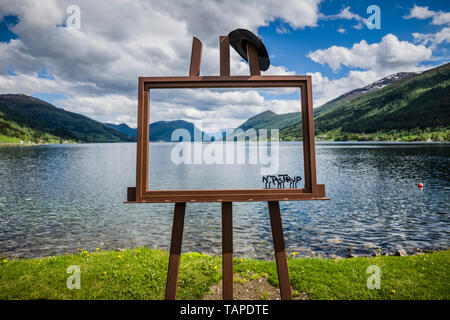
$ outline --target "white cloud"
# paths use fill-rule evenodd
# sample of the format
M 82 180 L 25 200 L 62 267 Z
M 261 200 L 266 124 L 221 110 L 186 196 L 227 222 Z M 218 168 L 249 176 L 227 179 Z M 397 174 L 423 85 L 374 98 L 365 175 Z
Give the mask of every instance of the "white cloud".
M 409 14 L 403 17 L 406 19 L 411 19 L 416 18 L 421 20 L 426 19 L 432 18 L 431 25 L 450 25 L 450 12 L 439 11 L 435 11 L 431 10 L 427 7 L 423 7 L 414 5 Z M 450 27 L 443 27 L 440 31 L 433 33 L 420 33 L 416 32 L 412 33 L 415 43 L 419 43 L 423 45 L 428 45 L 430 49 L 435 49 L 439 44 L 444 43 L 450 43 Z
M 423 20 L 424 19 L 432 18 L 431 24 L 436 25 L 440 25 L 449 24 L 450 22 L 450 12 L 448 12 L 438 11 L 438 12 L 431 10 L 427 7 L 423 7 L 415 5 L 413 5 L 415 6 L 411 9 L 409 14 L 403 17 L 405 19 L 411 19 L 415 18 Z
M 435 43 L 440 44 L 444 42 L 449 43 L 450 43 L 450 27 L 447 27 L 438 32 L 434 35 L 434 39 Z
M 366 25 L 367 21 L 366 19 L 357 14 L 350 11 L 351 8 L 349 6 L 344 8 L 338 14 L 332 15 L 326 15 L 320 14 L 320 19 L 325 20 L 354 20 L 358 23 L 352 27 L 359 30 L 361 29 Z M 342 30 L 342 28 L 337 30 L 339 31 L 337 32 L 344 33 L 338 30 Z
M 103 122 L 108 122 L 118 124 L 124 122 L 136 127 L 136 116 L 137 100 L 123 95 L 113 94 L 106 94 L 108 95 L 96 96 L 73 96 L 63 100 L 58 100 L 55 102 L 66 110 L 84 114 L 95 119 L 102 119 Z
M 435 16 L 433 17 L 432 24 L 438 25 L 449 24 L 450 24 L 450 12 L 440 12 Z
M 64 24 L 67 17 L 66 8 L 75 2 L 69 0 L 22 0 L 8 1 L 0 0 L 0 19 L 7 15 L 17 15 L 20 22 L 11 29 L 19 38 L 0 45 L 0 93 L 22 92 L 28 94 L 38 93 L 65 94 L 69 99 L 58 101 L 58 105 L 75 112 L 80 112 L 99 120 L 113 122 L 124 121 L 131 125 L 135 124 L 136 114 L 137 76 L 188 75 L 192 36 L 198 36 L 203 43 L 201 75 L 214 75 L 219 73 L 219 61 L 218 38 L 239 27 L 256 31 L 258 27 L 266 25 L 279 18 L 285 26 L 294 30 L 316 26 L 319 16 L 319 0 L 291 0 L 281 3 L 276 0 L 268 0 L 255 2 L 186 0 L 177 2 L 123 0 L 95 1 L 81 0 L 76 2 L 81 10 L 81 30 L 57 27 Z M 248 74 L 248 67 L 232 49 L 230 65 L 232 74 Z M 283 66 L 271 66 L 265 74 L 293 74 Z M 38 78 L 37 74 L 44 69 L 53 76 L 54 80 Z M 226 113 L 221 109 L 212 117 L 219 120 Z M 190 110 L 185 114 L 192 116 L 198 115 L 198 110 Z M 179 110 L 173 110 L 175 118 L 183 115 Z M 17 76 L 6 74 L 13 69 Z M 239 118 L 230 114 L 229 119 Z
M 283 26 L 278 26 L 280 27 L 276 27 L 276 32 L 279 34 L 289 34 L 291 33 L 289 29 Z
M 323 76 L 320 72 L 309 73 L 312 77 L 314 101 L 314 106 L 317 107 L 353 89 L 363 87 L 380 79 L 380 75 L 374 71 L 350 71 L 348 75 L 337 79 L 331 80 L 327 77 Z
M 382 38 L 381 42 L 377 43 L 369 44 L 364 40 L 355 44 L 350 48 L 338 46 L 333 46 L 329 48 L 316 50 L 309 53 L 308 57 L 314 61 L 323 65 L 327 64 L 336 72 L 343 66 L 377 71 L 379 73 L 383 73 L 383 71 L 395 72 L 416 69 L 419 63 L 431 57 L 432 51 L 423 45 L 416 45 L 407 41 L 400 41 L 394 34 L 388 34 Z
M 431 17 L 435 14 L 434 11 L 429 10 L 429 8 L 427 7 L 422 7 L 415 5 L 414 6 L 410 11 L 409 15 L 404 16 L 405 19 L 413 19 L 411 18 L 426 19 Z
M 64 91 L 64 84 L 69 85 L 67 82 L 51 80 L 43 78 L 39 78 L 35 75 L 20 74 L 16 76 L 6 75 L 0 74 L 0 87 L 2 93 L 21 93 L 30 95 L 37 92 L 44 92 L 50 94 L 55 94 L 60 93 Z
M 150 116 L 153 121 L 164 120 L 174 120 L 179 119 L 181 113 L 183 119 L 193 122 L 199 120 L 203 120 L 203 128 L 209 131 L 216 131 L 222 128 L 232 128 L 238 126 L 250 117 L 269 109 L 277 113 L 285 113 L 289 112 L 300 111 L 300 96 L 299 91 L 294 98 L 291 96 L 283 98 L 283 94 L 292 94 L 292 91 L 285 91 L 273 89 L 266 89 L 262 88 L 257 90 L 253 89 L 178 89 L 169 91 L 165 90 L 151 90 L 150 95 L 151 112 Z M 274 92 L 278 95 L 278 99 L 273 99 Z
M 424 45 L 429 45 L 430 49 L 435 49 L 439 44 L 444 43 L 450 43 L 450 27 L 445 27 L 438 32 L 436 33 L 425 34 L 421 33 L 412 33 L 413 36 L 416 43 L 420 43 Z
M 351 8 L 349 7 L 344 7 L 346 8 L 342 9 L 340 13 L 333 15 L 322 15 L 321 17 L 322 19 L 331 20 L 335 20 L 344 19 L 349 20 L 364 21 L 364 20 L 361 16 L 350 11 Z
M 56 101 L 57 105 L 72 111 L 82 113 L 100 121 L 136 125 L 137 91 L 137 76 L 188 75 L 192 36 L 198 36 L 203 43 L 201 75 L 216 75 L 219 71 L 218 37 L 238 27 L 256 31 L 258 27 L 265 26 L 277 19 L 282 20 L 278 32 L 283 32 L 316 26 L 319 19 L 330 20 L 342 19 L 357 22 L 354 28 L 362 27 L 366 20 L 346 7 L 336 15 L 324 16 L 319 13 L 319 0 L 305 0 L 225 1 L 184 0 L 175 2 L 123 0 L 97 1 L 80 0 L 75 3 L 81 7 L 81 30 L 55 27 L 65 23 L 67 6 L 73 4 L 73 0 L 22 0 L 8 1 L 0 0 L 0 16 L 18 15 L 19 23 L 11 30 L 18 35 L 18 39 L 0 44 L 0 93 L 32 93 L 63 94 L 69 98 Z M 363 40 L 349 48 L 337 46 L 311 52 L 308 57 L 321 64 L 327 64 L 336 71 L 343 66 L 362 69 L 362 71 L 351 71 L 340 79 L 331 80 L 317 72 L 312 74 L 316 107 L 349 90 L 366 85 L 390 73 L 420 69 L 419 64 L 431 56 L 431 50 L 424 46 L 398 40 L 393 34 L 384 37 L 380 43 L 369 44 Z M 204 126 L 211 129 L 220 120 L 220 125 L 226 127 L 236 126 L 249 117 L 268 109 L 280 113 L 298 111 L 298 100 L 269 100 L 260 91 L 228 92 L 221 98 L 215 91 L 205 90 L 190 96 L 190 104 L 173 95 L 178 101 L 167 100 L 158 110 L 152 109 L 152 120 L 205 119 Z M 231 49 L 231 73 L 235 75 L 248 75 L 248 65 Z M 264 74 L 294 74 L 285 66 L 272 66 Z M 448 43 L 448 29 L 443 30 L 430 41 Z M 445 21 L 446 14 L 432 12 L 435 24 Z M 45 68 L 54 80 L 40 78 L 36 75 Z M 290 89 L 278 89 L 277 94 L 292 93 Z M 13 69 L 17 76 L 7 75 Z
M 319 72 L 312 73 L 314 100 L 315 106 L 319 106 L 327 102 L 348 91 L 365 86 L 388 75 L 399 72 L 410 71 L 421 71 L 427 68 L 419 64 L 431 58 L 432 50 L 422 45 L 416 45 L 407 41 L 401 41 L 394 35 L 388 34 L 378 43 L 369 44 L 363 40 L 349 48 L 340 46 L 333 46 L 326 49 L 322 49 L 311 52 L 308 55 L 312 60 L 323 65 L 327 65 L 336 73 L 342 66 L 361 69 L 364 71 L 353 70 L 344 76 L 340 78 L 332 80 L 324 76 Z

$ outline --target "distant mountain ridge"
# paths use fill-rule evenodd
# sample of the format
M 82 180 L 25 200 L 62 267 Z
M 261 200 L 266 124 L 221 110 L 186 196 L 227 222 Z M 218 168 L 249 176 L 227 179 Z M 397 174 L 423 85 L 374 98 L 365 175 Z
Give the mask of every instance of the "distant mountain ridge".
M 355 89 L 343 94 L 340 96 L 327 102 L 326 104 L 331 104 L 343 101 L 348 101 L 370 92 L 378 90 L 384 87 L 393 83 L 405 80 L 413 77 L 419 74 L 414 72 L 401 72 L 399 73 L 393 74 L 385 77 L 370 84 L 364 87 Z
M 450 65 L 448 63 L 439 67 L 431 69 L 421 73 L 407 72 L 402 72 L 390 75 L 364 87 L 352 90 L 328 102 L 322 106 L 314 109 L 315 123 L 315 133 L 318 138 L 331 140 L 366 139 L 376 138 L 381 139 L 398 139 L 403 134 L 415 134 L 416 140 L 420 134 L 437 136 L 443 135 L 442 139 L 448 140 L 445 135 L 449 135 L 450 117 L 450 99 L 449 95 Z M 279 129 L 281 140 L 301 140 L 301 112 L 295 112 L 284 114 L 277 114 L 269 109 L 248 119 L 237 128 L 245 131 L 249 129 Z M 129 134 L 128 128 L 124 127 L 123 132 Z M 151 135 L 154 130 L 150 130 Z M 417 135 L 414 131 L 418 131 Z
M 264 128 L 265 129 L 271 129 L 290 126 L 296 123 L 301 120 L 300 116 L 300 112 L 296 112 L 284 114 L 276 114 L 270 110 L 260 113 L 255 116 L 250 118 L 238 127 L 239 129 L 246 130 L 252 128 L 256 130 Z
M 66 140 L 77 142 L 110 142 L 133 141 L 134 138 L 118 131 L 100 122 L 94 120 L 82 115 L 64 110 L 40 99 L 22 94 L 0 94 L 0 135 L 28 141 L 39 142 L 61 142 Z
M 426 140 L 430 138 L 449 141 L 450 134 L 450 62 L 420 73 L 397 73 L 379 80 L 367 86 L 347 92 L 314 110 L 315 134 L 319 139 L 344 140 L 367 139 L 397 140 L 402 138 L 413 140 Z M 239 128 L 243 129 L 278 128 L 280 132 L 280 137 L 284 140 L 301 140 L 301 113 L 277 114 L 269 110 L 252 117 L 243 123 Z
M 270 129 L 275 128 L 284 129 L 298 124 L 301 120 L 301 112 L 295 112 L 284 114 L 277 114 L 269 110 L 267 110 L 250 118 L 237 128 L 245 130 L 252 128 L 257 130 L 263 128 Z M 319 113 L 324 111 L 331 106 L 338 102 L 351 100 L 363 95 L 382 88 L 393 83 L 405 80 L 413 77 L 419 73 L 412 72 L 401 72 L 383 78 L 375 82 L 364 87 L 355 89 L 343 94 L 340 96 L 328 102 L 319 108 L 314 109 L 315 113 Z
M 371 133 L 395 131 L 436 130 L 450 127 L 450 62 L 415 75 L 408 75 L 376 90 L 371 91 L 349 100 L 340 100 L 336 102 L 331 102 L 317 109 L 315 113 L 315 126 L 317 133 L 327 137 L 327 133 L 332 136 L 333 132 L 349 133 Z
M 315 126 L 315 134 L 318 139 L 336 140 L 375 139 L 397 140 L 405 136 L 410 140 L 426 140 L 431 138 L 438 141 L 450 141 L 450 63 L 419 73 L 397 73 L 379 80 L 367 86 L 347 92 L 314 110 Z M 53 143 L 66 141 L 81 142 L 127 142 L 136 141 L 137 129 L 124 124 L 104 124 L 82 115 L 64 110 L 40 99 L 21 94 L 0 94 L 0 141 L 18 141 L 18 140 Z M 301 140 L 301 112 L 278 114 L 268 110 L 248 119 L 237 128 L 244 130 L 252 129 L 279 129 L 281 140 Z M 186 129 L 193 140 L 194 134 L 202 136 L 208 140 L 208 136 L 193 124 L 183 120 L 159 121 L 150 124 L 150 141 L 171 141 L 172 132 L 177 129 Z
M 118 125 L 110 123 L 105 123 L 106 125 L 110 127 L 136 139 L 137 137 L 137 130 L 138 129 L 129 127 L 127 124 L 123 123 L 122 123 Z
M 0 94 L 0 137 L 5 137 L 13 142 L 24 141 L 51 143 L 55 143 L 67 141 L 72 142 L 136 142 L 137 130 L 123 123 L 118 125 L 99 122 L 77 113 L 66 111 L 38 98 L 22 94 Z M 174 121 L 159 121 L 150 124 L 150 141 L 171 141 L 172 132 L 176 129 L 186 129 L 193 141 L 195 133 L 200 137 L 207 136 L 192 123 L 182 120 Z
M 184 129 L 188 131 L 192 142 L 196 136 L 202 139 L 208 138 L 208 135 L 203 132 L 192 123 L 182 120 L 175 120 L 173 121 L 159 121 L 151 123 L 149 127 L 149 140 L 155 142 L 169 142 L 173 140 L 171 140 L 173 131 L 177 129 Z M 137 137 L 137 128 L 132 128 L 127 125 L 123 123 L 118 125 L 107 123 L 107 125 L 123 133 L 131 136 L 135 138 Z

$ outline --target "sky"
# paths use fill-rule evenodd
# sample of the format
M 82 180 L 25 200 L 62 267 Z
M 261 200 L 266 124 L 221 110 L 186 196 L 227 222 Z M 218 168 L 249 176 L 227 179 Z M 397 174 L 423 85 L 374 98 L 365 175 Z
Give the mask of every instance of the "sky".
M 138 76 L 188 76 L 193 35 L 203 42 L 201 75 L 219 75 L 219 37 L 239 28 L 251 30 L 261 38 L 270 54 L 271 67 L 261 75 L 312 75 L 314 107 L 318 107 L 347 91 L 364 86 L 395 72 L 419 72 L 450 61 L 450 0 L 420 0 L 383 1 L 289 0 L 228 1 L 202 0 L 158 1 L 140 0 L 78 1 L 74 0 L 0 0 L 0 93 L 21 93 L 40 98 L 66 110 L 83 114 L 98 121 L 136 126 L 137 94 Z M 205 131 L 236 127 L 250 117 L 269 109 L 277 113 L 299 111 L 299 93 L 291 90 L 202 90 L 151 91 L 151 121 L 181 119 L 201 124 Z M 248 65 L 231 48 L 231 75 L 249 75 Z M 370 19 L 374 12 L 366 10 L 373 5 L 378 6 L 380 19 Z M 368 28 L 379 21 L 379 28 Z

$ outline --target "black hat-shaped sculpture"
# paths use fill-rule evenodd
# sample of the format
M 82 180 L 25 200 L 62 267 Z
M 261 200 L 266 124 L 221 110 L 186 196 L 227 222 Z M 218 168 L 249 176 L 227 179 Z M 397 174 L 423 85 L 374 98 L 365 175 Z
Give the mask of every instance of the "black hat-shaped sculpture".
M 256 50 L 258 55 L 259 67 L 261 71 L 265 71 L 269 68 L 270 64 L 270 60 L 266 49 L 263 43 L 260 38 L 250 31 L 245 29 L 236 29 L 228 34 L 230 44 L 243 59 L 248 62 L 249 61 L 247 53 L 247 43 L 250 43 Z

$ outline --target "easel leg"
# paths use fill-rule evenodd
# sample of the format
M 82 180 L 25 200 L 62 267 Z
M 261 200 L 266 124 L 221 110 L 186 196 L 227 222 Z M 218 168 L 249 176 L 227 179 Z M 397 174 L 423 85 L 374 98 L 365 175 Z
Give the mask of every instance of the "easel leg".
M 223 300 L 233 300 L 233 253 L 232 230 L 232 202 L 222 202 L 222 258 L 223 280 Z
M 175 208 L 173 222 L 170 251 L 168 271 L 166 287 L 166 291 L 165 300 L 175 300 L 177 287 L 180 258 L 181 251 L 183 230 L 184 224 L 185 211 L 186 203 L 175 203 Z
M 292 296 L 287 262 L 284 239 L 279 205 L 279 201 L 269 201 L 268 204 L 271 223 L 272 232 L 275 254 L 278 276 L 280 286 L 281 300 L 292 300 Z

